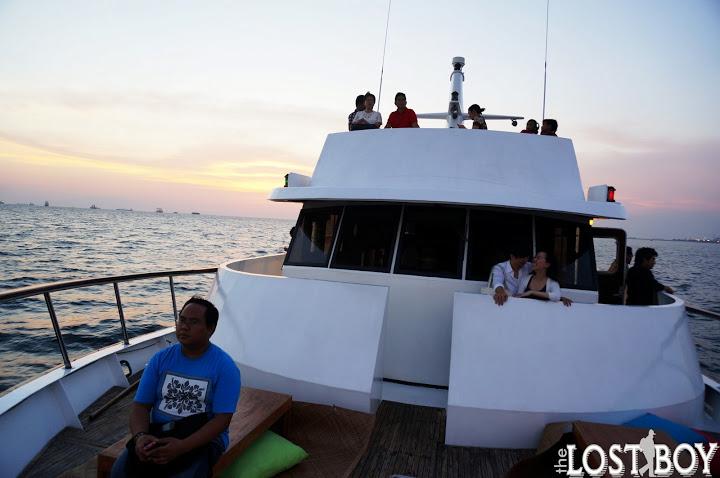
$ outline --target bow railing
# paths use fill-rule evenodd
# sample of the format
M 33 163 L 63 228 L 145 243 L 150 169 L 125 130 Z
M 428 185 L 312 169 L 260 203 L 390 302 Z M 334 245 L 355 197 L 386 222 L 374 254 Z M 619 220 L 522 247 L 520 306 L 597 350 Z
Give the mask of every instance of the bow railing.
M 177 322 L 178 313 L 175 295 L 174 277 L 191 275 L 217 273 L 217 267 L 211 268 L 155 272 L 96 278 L 82 279 L 54 282 L 23 287 L 0 292 L 0 303 L 11 300 L 43 295 L 45 302 L 66 370 L 72 368 L 71 362 L 66 348 L 62 333 L 52 301 L 51 294 L 60 291 L 100 285 L 113 284 L 115 299 L 122 332 L 122 337 L 124 344 L 129 345 L 129 341 L 122 304 L 119 284 L 127 282 L 168 277 L 174 317 Z

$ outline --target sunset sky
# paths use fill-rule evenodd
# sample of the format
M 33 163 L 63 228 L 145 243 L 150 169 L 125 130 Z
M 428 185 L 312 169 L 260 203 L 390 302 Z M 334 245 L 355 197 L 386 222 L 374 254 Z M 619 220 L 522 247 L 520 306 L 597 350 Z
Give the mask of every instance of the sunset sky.
M 270 189 L 280 185 L 289 170 L 310 175 L 327 133 L 343 130 L 357 94 L 378 89 L 387 7 L 387 1 L 345 2 L 95 1 L 1 1 L 0 6 L 0 195 L 2 201 L 83 207 L 126 208 L 262 217 L 295 217 L 299 206 L 267 202 Z M 560 121 L 559 135 L 573 139 L 584 186 L 606 183 L 617 186 L 617 199 L 627 205 L 631 219 L 622 225 L 632 235 L 651 237 L 720 236 L 720 62 L 720 2 L 715 0 L 663 1 L 612 1 L 550 0 L 547 115 Z M 406 92 L 409 106 L 419 112 L 446 111 L 451 57 L 466 57 L 465 103 L 478 103 L 492 113 L 542 118 L 545 1 L 491 2 L 487 1 L 431 2 L 393 0 L 380 111 L 386 119 L 396 90 Z M 489 122 L 491 130 L 520 131 L 508 123 Z M 421 127 L 442 127 L 442 123 L 421 119 Z

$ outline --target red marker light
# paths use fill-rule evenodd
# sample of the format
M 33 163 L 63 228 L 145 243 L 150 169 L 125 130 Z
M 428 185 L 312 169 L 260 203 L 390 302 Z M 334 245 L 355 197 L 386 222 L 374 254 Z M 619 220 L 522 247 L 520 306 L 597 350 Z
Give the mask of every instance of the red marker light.
M 607 193 L 607 202 L 615 202 L 615 193 L 616 189 L 614 187 L 610 186 L 608 186 Z

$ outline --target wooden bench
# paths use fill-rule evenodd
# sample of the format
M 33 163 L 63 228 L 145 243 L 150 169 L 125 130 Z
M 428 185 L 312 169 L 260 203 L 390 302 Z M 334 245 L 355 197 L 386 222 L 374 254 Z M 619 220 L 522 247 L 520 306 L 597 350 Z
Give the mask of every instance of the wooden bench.
M 290 395 L 260 390 L 246 387 L 242 387 L 239 401 L 229 427 L 229 444 L 227 449 L 213 468 L 213 474 L 217 475 L 228 466 L 251 444 L 266 431 L 275 425 L 279 427 L 278 431 L 283 434 L 287 431 L 292 400 Z M 97 478 L 108 478 L 115 461 L 125 448 L 125 445 L 130 438 L 130 434 L 104 450 L 97 456 Z

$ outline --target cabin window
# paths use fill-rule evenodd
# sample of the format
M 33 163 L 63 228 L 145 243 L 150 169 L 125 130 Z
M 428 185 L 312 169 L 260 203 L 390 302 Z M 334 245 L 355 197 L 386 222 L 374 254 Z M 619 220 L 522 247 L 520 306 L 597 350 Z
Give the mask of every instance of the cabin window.
M 594 248 L 597 272 L 601 273 L 608 272 L 613 273 L 617 271 L 618 266 L 617 259 L 619 247 L 617 240 L 613 237 L 594 237 Z
M 346 206 L 344 213 L 336 247 L 333 257 L 331 267 L 336 268 L 382 272 L 390 272 L 401 208 L 400 206 Z
M 512 249 L 525 250 L 528 255 L 532 255 L 532 217 L 527 215 L 491 211 L 471 210 L 470 214 L 468 260 L 466 279 L 470 280 L 487 281 L 491 270 L 494 265 L 508 260 Z
M 453 278 L 461 279 L 464 251 L 464 246 L 466 210 L 462 208 L 431 206 L 406 206 L 403 221 L 395 269 L 395 273 L 426 276 Z
M 310 208 L 302 210 L 286 258 L 285 264 L 292 265 L 327 267 L 341 212 L 341 207 L 331 208 Z
M 550 252 L 557 262 L 556 275 L 561 287 L 568 289 L 597 290 L 597 278 L 591 230 L 589 224 L 549 218 L 537 217 L 535 222 L 536 234 L 536 250 L 544 250 Z

